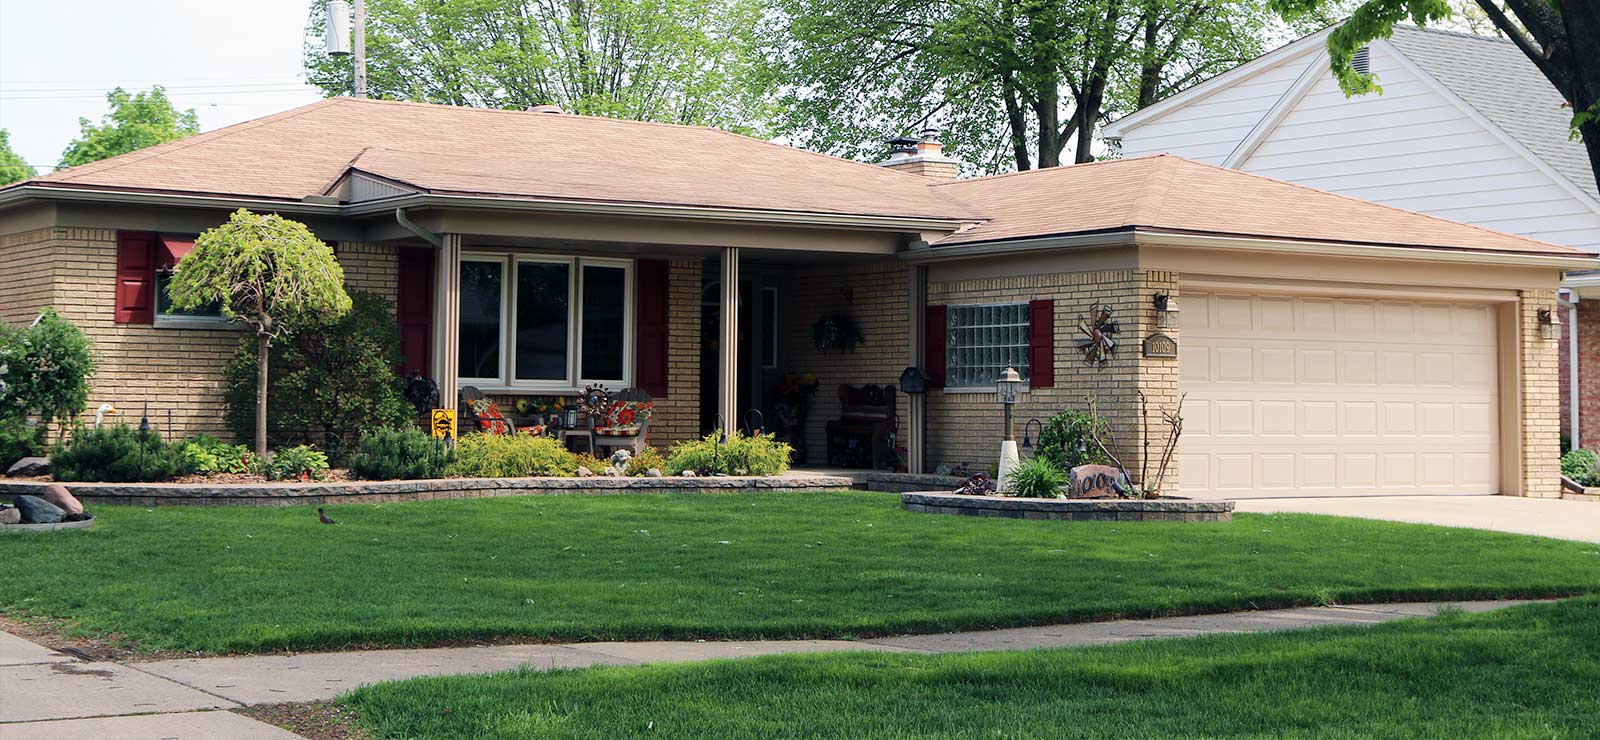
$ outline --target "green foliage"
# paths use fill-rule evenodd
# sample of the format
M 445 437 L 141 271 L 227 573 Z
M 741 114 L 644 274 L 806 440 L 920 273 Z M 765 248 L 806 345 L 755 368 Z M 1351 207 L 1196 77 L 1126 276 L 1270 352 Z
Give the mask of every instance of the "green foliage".
M 53 307 L 45 307 L 34 324 L 26 331 L 0 324 L 0 418 L 19 415 L 37 414 L 42 423 L 68 419 L 82 412 L 87 404 L 90 378 L 96 369 L 91 340 L 73 324 L 60 316 Z
M 242 208 L 232 214 L 227 223 L 200 233 L 191 252 L 180 261 L 167 290 L 175 309 L 192 310 L 216 303 L 224 316 L 249 324 L 256 332 L 258 356 L 267 353 L 270 341 L 292 327 L 335 318 L 351 310 L 352 300 L 343 287 L 344 274 L 330 247 L 315 237 L 304 224 L 273 214 L 259 215 Z M 255 412 L 255 448 L 259 456 L 267 450 L 267 397 L 257 396 Z
M 369 0 L 367 9 L 369 89 L 374 97 L 521 110 L 533 105 L 554 104 L 576 114 L 703 125 L 756 134 L 765 119 L 770 82 L 755 68 L 755 29 L 764 14 L 761 0 L 589 0 L 579 3 L 530 3 L 523 0 Z M 308 78 L 331 96 L 349 94 L 352 78 L 350 56 L 334 57 L 324 52 L 325 0 L 312 3 L 304 54 Z
M 813 324 L 812 331 L 813 343 L 818 350 L 824 353 L 831 351 L 854 352 L 857 345 L 865 343 L 864 335 L 856 319 L 850 314 L 838 313 L 822 316 Z
M 1590 449 L 1577 449 L 1565 453 L 1561 458 L 1560 462 L 1562 475 L 1584 486 L 1600 486 L 1600 454 Z
M 983 173 L 1054 165 L 1093 159 L 1090 143 L 1098 122 L 1148 105 L 1260 54 L 1271 20 L 1263 0 L 977 0 L 962 2 L 897 3 L 886 0 L 776 0 L 763 28 L 765 68 L 782 90 L 778 131 L 802 146 L 856 159 L 882 159 L 886 134 L 909 133 L 928 123 L 945 128 L 948 151 Z
M 592 473 L 596 475 L 603 475 L 605 468 L 610 464 L 605 460 L 601 459 L 588 452 L 576 453 L 575 467 L 582 467 L 587 469 Z
M 497 435 L 481 433 L 462 435 L 458 440 L 454 461 L 448 468 L 449 473 L 456 476 L 501 478 L 543 476 L 569 477 L 576 474 L 577 456 L 551 437 L 522 434 Z
M 190 472 L 180 445 L 168 445 L 155 430 L 141 431 L 123 424 L 99 428 L 77 428 L 66 442 L 55 445 L 51 450 L 52 476 L 61 481 L 114 482 L 149 482 L 164 481 Z
M 440 440 L 436 440 L 427 433 L 413 427 L 398 427 L 370 431 L 362 436 L 358 450 L 351 460 L 350 467 L 352 475 L 369 480 L 401 480 L 441 478 L 454 458 L 453 452 Z
M 250 472 L 254 466 L 254 457 L 247 446 L 227 443 L 211 435 L 201 434 L 184 441 L 178 445 L 187 470 L 197 473 L 208 474 L 226 473 L 231 474 L 242 474 Z
M 329 468 L 328 458 L 324 453 L 306 445 L 301 445 L 277 450 L 265 461 L 259 465 L 259 473 L 270 480 L 296 479 L 306 481 L 324 479 Z
M 792 447 L 768 435 L 749 437 L 739 432 L 725 438 L 717 431 L 699 439 L 680 442 L 672 447 L 667 456 L 666 474 L 676 476 L 689 469 L 700 475 L 747 475 L 761 476 L 781 474 L 789 469 Z
M 21 416 L 0 416 L 0 475 L 19 459 L 34 455 L 39 449 L 39 428 L 32 426 L 26 418 Z
M 1111 460 L 1093 443 L 1090 437 L 1091 431 L 1096 431 L 1104 437 L 1108 427 L 1105 419 L 1095 417 L 1086 412 L 1068 409 L 1053 416 L 1043 425 L 1034 457 L 1049 460 L 1064 472 L 1084 464 L 1111 464 Z
M 1011 471 L 1006 488 L 999 492 L 1004 495 L 1037 498 L 1066 498 L 1064 488 L 1069 482 L 1069 474 L 1053 460 L 1049 458 L 1035 456 L 1021 461 L 1018 466 Z
M 404 380 L 392 370 L 400 364 L 398 325 L 389 302 L 374 294 L 356 291 L 350 293 L 352 309 L 336 318 L 310 317 L 269 348 L 268 438 L 273 444 L 316 443 L 335 461 L 344 461 L 357 446 L 362 430 L 404 426 L 411 420 L 411 408 L 404 398 Z M 225 416 L 230 428 L 242 439 L 249 439 L 255 424 L 258 344 L 253 337 L 245 337 L 226 369 Z
M 23 157 L 12 149 L 9 140 L 9 132 L 5 129 L 0 129 L 0 186 L 34 177 L 36 173 Z
M 60 167 L 81 165 L 187 137 L 199 133 L 197 114 L 191 109 L 180 113 L 171 103 L 161 85 L 155 85 L 147 92 L 129 93 L 119 86 L 106 94 L 110 110 L 103 118 L 100 125 L 94 125 L 88 118 L 79 118 L 80 136 L 68 145 L 61 157 Z
M 667 460 L 653 447 L 645 447 L 641 452 L 631 457 L 625 467 L 624 473 L 629 476 L 638 477 L 645 476 L 649 470 L 655 469 L 664 473 L 667 469 Z

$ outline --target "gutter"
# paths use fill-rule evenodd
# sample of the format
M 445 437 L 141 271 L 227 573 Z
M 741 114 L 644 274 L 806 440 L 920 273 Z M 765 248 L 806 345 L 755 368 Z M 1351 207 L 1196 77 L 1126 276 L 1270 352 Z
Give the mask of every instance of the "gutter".
M 914 264 L 918 264 L 984 257 L 1022 255 L 1064 249 L 1080 249 L 1134 246 L 1139 243 L 1135 230 L 1126 228 L 1111 231 L 1032 238 L 942 246 L 930 246 L 924 242 L 898 254 L 900 260 Z
M 120 190 L 95 190 L 27 185 L 0 190 L 0 208 L 28 199 L 118 204 L 139 204 L 217 208 L 231 210 L 242 208 L 335 216 L 342 215 L 343 207 L 336 203 L 326 203 L 227 196 L 182 195 Z
M 407 215 L 404 207 L 396 207 L 394 213 L 395 218 L 399 225 L 438 248 L 443 248 L 443 239 L 441 235 L 427 230 L 411 221 Z

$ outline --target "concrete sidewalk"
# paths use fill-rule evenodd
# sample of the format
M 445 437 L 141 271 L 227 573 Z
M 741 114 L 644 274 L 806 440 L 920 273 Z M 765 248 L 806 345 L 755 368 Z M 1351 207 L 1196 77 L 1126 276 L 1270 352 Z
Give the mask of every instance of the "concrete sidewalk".
M 1600 503 L 1490 495 L 1476 496 L 1432 495 L 1428 496 L 1383 496 L 1252 498 L 1233 498 L 1237 512 L 1272 513 L 1284 512 L 1322 514 L 1491 530 L 1589 542 L 1600 542 Z
M 225 710 L 247 705 L 326 700 L 365 684 L 423 676 L 485 673 L 525 667 L 541 669 L 690 661 L 813 652 L 866 651 L 929 653 L 1020 650 L 1105 644 L 1135 640 L 1372 624 L 1433 614 L 1445 607 L 1480 613 L 1528 602 L 1521 601 L 1410 603 L 1305 608 L 884 638 L 857 641 L 825 640 L 714 642 L 611 642 L 369 651 L 188 659 L 119 664 L 83 662 L 0 631 L 0 736 L 8 740 L 191 740 L 221 738 L 232 740 L 293 740 L 299 736 Z

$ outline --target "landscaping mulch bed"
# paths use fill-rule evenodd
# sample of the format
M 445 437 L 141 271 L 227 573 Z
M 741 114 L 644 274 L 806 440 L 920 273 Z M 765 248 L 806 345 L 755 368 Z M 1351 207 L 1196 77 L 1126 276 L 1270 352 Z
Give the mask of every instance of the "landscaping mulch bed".
M 359 718 L 355 709 L 331 702 L 306 702 L 247 706 L 232 710 L 238 714 L 277 726 L 311 740 L 369 740 L 370 736 L 358 723 Z

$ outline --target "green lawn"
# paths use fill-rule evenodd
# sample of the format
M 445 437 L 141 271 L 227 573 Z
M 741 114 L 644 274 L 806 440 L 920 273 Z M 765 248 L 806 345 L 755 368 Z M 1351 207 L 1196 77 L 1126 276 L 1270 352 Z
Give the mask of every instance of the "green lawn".
M 672 638 L 830 637 L 935 631 L 1316 603 L 1600 593 L 1600 546 L 1504 534 L 1301 515 L 1241 516 L 1231 524 L 1071 523 L 940 516 L 903 512 L 894 494 L 783 494 L 555 496 L 328 507 L 339 526 L 320 525 L 312 508 L 98 508 L 95 529 L 48 536 L 0 536 L 0 610 L 17 617 L 68 618 L 79 634 L 117 633 L 147 650 L 253 651 L 426 644 L 481 638 L 577 640 Z
M 1376 626 L 1144 642 L 1097 648 L 937 656 L 850 653 L 762 658 L 706 663 L 421 679 L 362 688 L 342 700 L 357 709 L 375 738 L 545 740 L 824 738 L 842 740 L 1073 738 L 1079 740 L 1302 738 L 1311 739 L 1589 740 L 1600 732 L 1600 598 L 1538 605 L 1479 615 L 1455 614 Z

